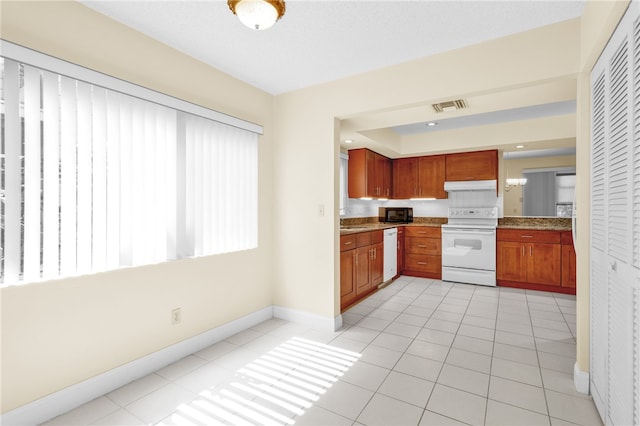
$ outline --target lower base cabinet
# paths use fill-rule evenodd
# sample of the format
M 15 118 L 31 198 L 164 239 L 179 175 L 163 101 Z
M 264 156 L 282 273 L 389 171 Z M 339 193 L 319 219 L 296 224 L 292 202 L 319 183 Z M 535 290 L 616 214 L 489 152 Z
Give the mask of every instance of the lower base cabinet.
M 562 272 L 561 285 L 564 288 L 576 289 L 576 255 L 573 243 L 573 240 L 571 231 L 563 231 L 561 234 L 561 248 L 562 252 L 561 257 L 561 268 Z
M 340 271 L 340 289 L 341 299 L 340 304 L 342 310 L 356 302 L 375 290 L 378 285 L 382 283 L 384 266 L 383 261 L 384 248 L 383 243 L 383 231 L 378 230 L 341 236 Z
M 406 226 L 404 240 L 404 275 L 428 278 L 441 279 L 442 274 L 441 241 L 441 228 L 430 226 Z
M 497 234 L 496 273 L 498 286 L 502 286 L 575 294 L 575 256 L 573 260 L 573 271 L 569 259 L 563 261 L 563 248 L 560 231 L 509 229 L 498 229 Z M 568 282 L 573 275 L 573 286 Z M 568 276 L 563 282 L 564 275 Z M 568 270 L 563 271 L 563 267 Z

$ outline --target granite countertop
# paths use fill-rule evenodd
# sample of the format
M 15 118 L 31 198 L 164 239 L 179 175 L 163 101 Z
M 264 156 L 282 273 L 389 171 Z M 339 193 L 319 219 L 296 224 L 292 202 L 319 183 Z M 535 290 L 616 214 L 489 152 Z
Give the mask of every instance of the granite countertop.
M 340 235 L 347 235 L 361 232 L 365 232 L 395 228 L 401 226 L 425 226 L 440 227 L 443 223 L 447 223 L 447 218 L 442 218 L 438 217 L 432 218 L 423 218 L 425 217 L 414 218 L 414 222 L 410 223 L 388 223 L 378 222 L 378 217 L 373 217 L 371 218 L 347 218 L 341 219 Z
M 341 219 L 340 235 L 347 235 L 361 232 L 365 232 L 388 229 L 400 226 L 426 226 L 439 227 L 443 224 L 447 224 L 447 218 L 437 217 L 416 217 L 412 223 L 404 224 L 384 223 L 378 222 L 378 217 L 366 217 L 364 218 L 347 218 Z M 498 219 L 498 229 L 525 229 L 538 230 L 569 231 L 573 228 L 571 218 L 537 217 L 506 217 Z
M 541 217 L 506 217 L 498 219 L 498 229 L 521 229 L 542 230 L 571 231 L 572 227 L 572 218 Z

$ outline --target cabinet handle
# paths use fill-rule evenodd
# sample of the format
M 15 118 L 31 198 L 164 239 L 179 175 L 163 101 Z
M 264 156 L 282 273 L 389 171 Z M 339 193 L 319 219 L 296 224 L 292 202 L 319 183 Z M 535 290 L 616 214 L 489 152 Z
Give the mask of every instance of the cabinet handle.
M 522 238 L 533 238 L 533 236 L 531 235 L 521 235 Z
M 427 262 L 416 262 L 420 265 L 427 265 Z
M 523 244 L 522 249 L 522 255 L 524 258 L 525 254 L 525 247 Z
M 418 245 L 418 247 L 422 248 L 426 248 L 428 246 L 424 245 Z
M 349 245 L 353 243 L 352 241 L 348 241 L 343 244 L 345 245 Z
M 428 232 L 424 231 L 419 231 L 416 233 L 421 234 L 425 234 Z

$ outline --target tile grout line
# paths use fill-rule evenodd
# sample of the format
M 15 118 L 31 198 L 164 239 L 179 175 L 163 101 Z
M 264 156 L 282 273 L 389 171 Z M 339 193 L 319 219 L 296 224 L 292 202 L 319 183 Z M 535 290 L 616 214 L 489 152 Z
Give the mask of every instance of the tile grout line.
M 550 414 L 549 405 L 547 398 L 547 393 L 544 384 L 544 379 L 542 376 L 542 368 L 538 351 L 538 344 L 535 337 L 535 331 L 533 328 L 533 318 L 531 315 L 531 309 L 529 309 L 529 301 L 527 297 L 527 306 L 532 326 L 533 341 L 536 354 L 536 357 L 538 361 L 538 369 L 542 386 L 542 391 L 543 393 L 547 417 L 549 419 L 549 423 L 551 423 L 550 418 L 551 418 Z M 554 300 L 555 303 L 555 297 Z

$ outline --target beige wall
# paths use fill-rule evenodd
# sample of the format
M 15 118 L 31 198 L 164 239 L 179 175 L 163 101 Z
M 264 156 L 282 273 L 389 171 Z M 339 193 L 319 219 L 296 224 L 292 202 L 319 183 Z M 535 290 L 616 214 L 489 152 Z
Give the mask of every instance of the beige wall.
M 3 288 L 1 292 L 1 411 L 5 412 L 243 316 L 272 304 L 272 217 L 273 97 L 146 37 L 75 2 L 2 2 L 1 33 L 2 38 L 231 115 L 264 125 L 265 132 L 259 143 L 259 248 L 245 252 L 172 262 L 56 281 Z M 170 310 L 182 306 L 182 324 L 170 326 Z
M 523 169 L 534 169 L 554 167 L 575 167 L 576 163 L 576 159 L 574 155 L 569 156 L 544 157 L 532 158 L 523 158 L 507 159 L 503 161 L 502 175 L 505 179 L 510 178 L 521 178 Z M 518 186 L 508 191 L 504 191 L 504 216 L 522 216 L 522 187 Z

